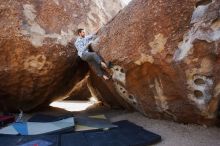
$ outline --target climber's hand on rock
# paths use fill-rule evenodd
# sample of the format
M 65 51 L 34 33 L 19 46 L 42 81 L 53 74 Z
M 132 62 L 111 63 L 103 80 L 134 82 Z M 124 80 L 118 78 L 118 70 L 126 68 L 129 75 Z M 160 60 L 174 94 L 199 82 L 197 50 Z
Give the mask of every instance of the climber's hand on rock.
M 95 32 L 94 30 L 94 35 L 98 35 L 97 34 L 100 28 L 98 28 L 100 27 L 96 28 Z

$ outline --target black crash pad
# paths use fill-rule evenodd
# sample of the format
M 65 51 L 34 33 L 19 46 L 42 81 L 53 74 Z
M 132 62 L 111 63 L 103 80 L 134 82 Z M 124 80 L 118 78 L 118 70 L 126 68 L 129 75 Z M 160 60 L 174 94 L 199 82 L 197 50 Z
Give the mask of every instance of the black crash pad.
M 144 146 L 151 145 L 157 142 L 161 141 L 161 136 L 158 135 L 146 130 L 141 127 L 134 124 L 128 121 L 119 121 L 112 124 L 117 125 L 119 127 L 104 131 L 83 132 L 79 132 L 70 134 L 65 134 L 61 136 L 61 146 L 71 146 L 72 143 L 76 143 L 76 146 Z
M 30 136 L 2 136 L 1 134 L 0 139 L 0 146 L 59 146 L 59 136 L 57 135 L 46 135 Z

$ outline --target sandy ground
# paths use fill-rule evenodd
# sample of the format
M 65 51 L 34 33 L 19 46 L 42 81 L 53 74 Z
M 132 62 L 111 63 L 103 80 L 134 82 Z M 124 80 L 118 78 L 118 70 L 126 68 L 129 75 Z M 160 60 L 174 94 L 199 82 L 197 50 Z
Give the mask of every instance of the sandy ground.
M 150 119 L 144 116 L 137 112 L 130 112 L 132 111 L 119 110 L 121 109 L 115 110 L 104 107 L 94 107 L 82 112 L 67 112 L 67 111 L 55 108 L 50 108 L 45 110 L 39 111 L 29 114 L 24 113 L 24 118 L 27 119 L 32 115 L 36 113 L 41 113 L 55 115 L 64 114 L 68 114 L 70 113 L 76 115 L 94 115 L 105 114 L 109 120 L 110 119 L 113 122 L 121 120 L 127 120 L 145 128 L 145 129 L 155 133 L 161 135 L 162 139 L 162 141 L 158 143 L 153 145 L 154 146 L 220 146 L 220 128 L 216 127 L 207 127 L 196 125 L 190 125 L 192 124 L 187 125 L 176 123 L 170 121 L 160 120 Z
M 147 130 L 151 131 L 158 134 L 162 136 L 162 140 L 160 143 L 153 145 L 156 146 L 220 146 L 220 128 L 215 127 L 211 127 L 207 128 L 202 126 L 194 125 L 185 125 L 172 122 L 168 121 L 160 120 L 149 119 L 145 117 L 138 113 L 134 112 L 135 113 L 128 113 L 121 115 L 110 117 L 111 121 L 126 120 L 128 120 L 138 125 L 143 127 Z

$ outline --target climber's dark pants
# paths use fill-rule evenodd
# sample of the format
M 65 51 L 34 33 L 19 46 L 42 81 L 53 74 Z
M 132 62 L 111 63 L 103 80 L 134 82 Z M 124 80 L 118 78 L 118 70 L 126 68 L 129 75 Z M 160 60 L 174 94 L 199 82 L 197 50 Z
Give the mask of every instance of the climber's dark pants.
M 97 74 L 97 75 L 101 77 L 102 75 L 103 77 L 103 71 L 101 67 L 101 65 L 102 59 L 94 52 L 83 52 L 81 59 L 85 61 L 92 66 L 95 71 Z

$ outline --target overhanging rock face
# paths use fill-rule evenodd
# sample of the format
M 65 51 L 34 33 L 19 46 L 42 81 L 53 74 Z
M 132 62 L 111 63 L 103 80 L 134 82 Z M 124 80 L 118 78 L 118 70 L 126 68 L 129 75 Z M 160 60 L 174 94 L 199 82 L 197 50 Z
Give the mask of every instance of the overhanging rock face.
M 68 46 L 68 42 L 75 39 L 74 31 L 80 27 L 84 27 L 89 32 L 95 31 L 113 17 L 123 6 L 120 1 L 112 2 L 108 1 L 90 0 L 81 1 L 65 0 L 15 0 L 11 1 L 5 0 L 0 0 L 0 55 L 0 110 L 16 110 L 21 109 L 26 111 L 34 108 L 47 101 L 52 100 L 63 95 L 67 92 L 79 81 L 84 77 L 88 70 L 87 66 L 78 61 L 76 52 L 74 47 Z M 110 8 L 109 5 L 115 6 Z
M 149 117 L 158 118 L 171 119 L 175 121 L 187 123 L 212 124 L 216 121 L 216 117 L 219 103 L 220 83 L 220 69 L 219 65 L 220 39 L 220 0 L 207 1 L 191 0 L 133 0 L 130 5 L 118 14 L 111 22 L 101 29 L 99 33 L 95 44 L 93 44 L 93 48 L 103 57 L 106 62 L 111 61 L 116 65 L 112 68 L 113 73 L 114 83 L 105 83 L 112 84 L 114 89 L 120 96 L 120 98 L 124 100 L 142 113 Z

